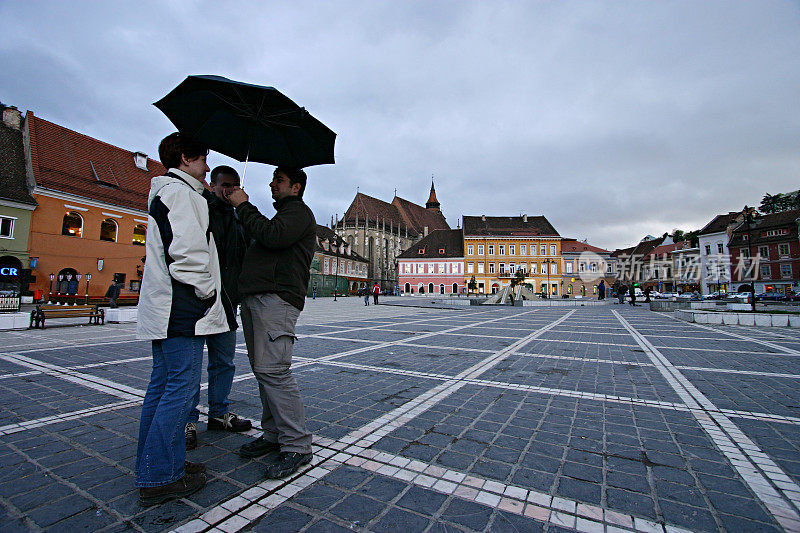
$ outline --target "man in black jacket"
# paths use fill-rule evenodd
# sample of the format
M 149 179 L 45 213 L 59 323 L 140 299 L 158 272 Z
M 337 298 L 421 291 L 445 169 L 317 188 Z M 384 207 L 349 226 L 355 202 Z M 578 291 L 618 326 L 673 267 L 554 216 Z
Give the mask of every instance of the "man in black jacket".
M 277 213 L 271 220 L 261 214 L 256 207 L 249 203 L 247 194 L 238 187 L 227 194 L 228 200 L 235 206 L 248 238 L 253 239 L 246 253 L 239 282 L 239 292 L 242 297 L 242 321 L 251 367 L 258 382 L 262 408 L 262 436 L 240 448 L 239 454 L 244 457 L 256 457 L 272 452 L 280 452 L 267 469 L 266 478 L 284 478 L 311 461 L 311 434 L 306 427 L 304 408 L 297 385 L 290 369 L 296 322 L 303 307 L 310 276 L 309 269 L 314 252 L 316 236 L 316 222 L 312 212 L 302 199 L 307 180 L 305 172 L 299 168 L 279 167 L 274 172 L 270 187 Z
M 204 190 L 203 195 L 209 205 L 209 225 L 217 248 L 222 282 L 222 301 L 230 331 L 206 336 L 206 343 L 208 350 L 208 429 L 235 432 L 243 432 L 251 429 L 251 421 L 240 418 L 229 410 L 229 396 L 235 371 L 234 361 L 237 329 L 236 312 L 239 303 L 238 280 L 246 247 L 243 230 L 233 207 L 225 197 L 225 193 L 240 185 L 239 174 L 230 166 L 217 166 L 211 173 L 211 192 Z M 199 417 L 198 405 L 201 391 L 198 385 L 193 401 L 193 408 L 185 429 L 186 450 L 197 448 L 197 424 Z

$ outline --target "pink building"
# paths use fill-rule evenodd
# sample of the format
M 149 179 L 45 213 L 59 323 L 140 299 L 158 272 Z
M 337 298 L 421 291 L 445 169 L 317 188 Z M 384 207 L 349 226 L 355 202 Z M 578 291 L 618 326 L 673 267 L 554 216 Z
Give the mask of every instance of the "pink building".
M 461 229 L 455 230 L 436 230 L 406 250 L 398 256 L 399 284 L 404 294 L 460 294 L 465 291 L 467 281 L 464 272 L 463 236 Z

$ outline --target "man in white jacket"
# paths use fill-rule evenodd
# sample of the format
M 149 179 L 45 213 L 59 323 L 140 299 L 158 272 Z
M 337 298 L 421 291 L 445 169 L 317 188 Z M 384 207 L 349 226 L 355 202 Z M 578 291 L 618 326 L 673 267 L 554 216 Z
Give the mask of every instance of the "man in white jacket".
M 205 336 L 228 331 L 229 327 L 221 301 L 221 280 L 216 248 L 209 226 L 208 205 L 202 194 L 205 185 L 207 147 L 186 135 L 175 133 L 163 139 L 158 149 L 161 161 L 169 170 L 166 176 L 152 178 L 148 202 L 147 264 L 140 292 L 137 329 L 138 338 L 152 341 L 153 370 L 142 408 L 136 464 L 136 483 L 142 505 L 152 505 L 196 492 L 205 485 L 204 465 L 185 462 L 184 428 L 192 405 L 193 394 L 199 385 Z

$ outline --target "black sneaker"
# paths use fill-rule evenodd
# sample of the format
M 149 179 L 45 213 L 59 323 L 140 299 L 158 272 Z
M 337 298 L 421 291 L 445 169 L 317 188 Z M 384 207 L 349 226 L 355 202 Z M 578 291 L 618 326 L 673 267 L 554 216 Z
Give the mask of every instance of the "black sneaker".
M 247 443 L 241 446 L 239 450 L 239 456 L 246 458 L 252 458 L 261 456 L 273 452 L 280 452 L 280 447 L 278 443 L 266 441 L 262 434 L 262 436 L 253 441 Z
M 146 507 L 166 502 L 170 500 L 187 496 L 196 492 L 202 488 L 206 483 L 206 477 L 204 473 L 198 473 L 194 474 L 186 473 L 184 477 L 170 484 L 155 487 L 139 488 L 139 499 L 142 506 Z
M 185 431 L 185 448 L 188 452 L 188 450 L 193 450 L 197 448 L 197 423 L 191 422 L 186 424 Z
M 249 420 L 239 418 L 236 414 L 230 412 L 220 417 L 209 417 L 207 425 L 207 430 L 214 430 L 234 432 L 238 433 L 241 432 L 249 431 L 252 427 L 251 421 Z
M 296 452 L 281 452 L 276 462 L 267 466 L 266 475 L 266 479 L 281 479 L 297 471 L 302 466 L 310 463 L 312 459 L 312 453 L 303 454 Z

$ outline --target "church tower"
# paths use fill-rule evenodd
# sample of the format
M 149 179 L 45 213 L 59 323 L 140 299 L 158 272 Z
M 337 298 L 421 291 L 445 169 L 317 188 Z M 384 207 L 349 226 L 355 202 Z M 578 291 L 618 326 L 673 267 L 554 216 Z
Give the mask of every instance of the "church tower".
M 437 199 L 433 181 L 433 178 L 432 181 L 429 199 L 426 203 L 426 209 L 431 209 L 435 210 L 440 211 L 440 204 Z

